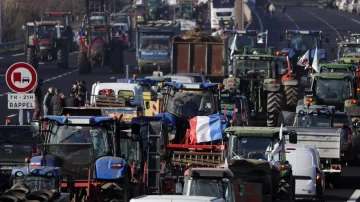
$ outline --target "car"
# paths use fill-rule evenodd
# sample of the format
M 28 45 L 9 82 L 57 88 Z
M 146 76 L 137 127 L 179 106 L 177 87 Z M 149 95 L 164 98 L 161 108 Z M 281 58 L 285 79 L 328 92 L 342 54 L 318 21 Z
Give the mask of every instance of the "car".
M 286 154 L 286 158 L 292 166 L 293 174 L 295 177 L 295 198 L 298 200 L 316 200 L 321 202 L 325 201 L 325 176 L 322 170 L 322 166 L 320 162 L 320 157 L 316 147 L 308 145 L 298 144 L 285 144 Z

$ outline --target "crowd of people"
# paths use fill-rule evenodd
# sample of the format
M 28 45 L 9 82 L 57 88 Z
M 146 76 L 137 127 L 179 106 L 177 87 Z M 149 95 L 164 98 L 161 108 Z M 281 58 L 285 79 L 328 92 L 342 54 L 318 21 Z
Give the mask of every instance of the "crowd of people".
M 86 100 L 86 90 L 87 92 L 85 85 L 87 84 L 83 80 L 79 80 L 73 83 L 72 87 L 68 95 L 61 91 L 57 88 L 49 87 L 45 95 L 44 96 L 41 88 L 43 83 L 43 79 L 39 79 L 37 84 L 35 88 L 28 93 L 35 93 L 35 106 L 34 110 L 26 110 L 27 121 L 29 124 L 31 120 L 38 120 L 42 110 L 42 114 L 45 116 L 50 115 L 54 115 L 59 116 L 61 113 L 63 107 L 78 107 L 85 106 Z M 19 119 L 21 118 L 19 115 Z

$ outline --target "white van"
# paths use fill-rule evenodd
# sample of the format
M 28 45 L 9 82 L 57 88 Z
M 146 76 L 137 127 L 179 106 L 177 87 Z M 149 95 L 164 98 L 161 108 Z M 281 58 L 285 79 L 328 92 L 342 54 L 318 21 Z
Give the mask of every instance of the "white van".
M 296 144 L 285 144 L 286 152 L 286 158 L 292 166 L 293 174 L 295 178 L 295 198 L 302 200 L 314 200 L 325 201 L 325 180 L 320 161 L 320 157 L 316 147 L 308 145 Z
M 200 73 L 176 73 L 172 75 L 175 76 L 185 76 L 192 77 L 194 78 L 196 83 L 206 83 L 206 79 L 204 75 Z
M 194 196 L 176 195 L 146 195 L 142 196 L 139 196 L 134 198 L 129 201 L 132 202 L 225 202 L 225 200 L 221 198 L 212 197 L 198 196 Z

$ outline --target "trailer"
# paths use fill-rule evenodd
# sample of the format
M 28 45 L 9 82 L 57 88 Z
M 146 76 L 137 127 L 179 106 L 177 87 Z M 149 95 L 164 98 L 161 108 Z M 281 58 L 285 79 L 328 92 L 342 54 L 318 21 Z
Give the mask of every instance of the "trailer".
M 228 73 L 227 69 L 229 65 L 228 54 L 228 41 L 226 37 L 214 36 L 206 36 L 208 40 L 200 41 L 200 42 L 193 40 L 187 40 L 182 37 L 174 37 L 172 42 L 173 48 L 172 62 L 171 69 L 171 73 L 202 73 L 209 79 L 213 82 L 217 82 L 222 83 L 224 78 Z
M 145 72 L 148 70 L 152 71 L 156 69 L 159 70 L 159 68 L 165 72 L 169 72 L 172 61 L 172 49 L 171 38 L 176 35 L 180 33 L 180 25 L 176 23 L 165 21 L 155 21 L 142 25 L 138 25 L 136 29 L 136 56 L 140 72 Z

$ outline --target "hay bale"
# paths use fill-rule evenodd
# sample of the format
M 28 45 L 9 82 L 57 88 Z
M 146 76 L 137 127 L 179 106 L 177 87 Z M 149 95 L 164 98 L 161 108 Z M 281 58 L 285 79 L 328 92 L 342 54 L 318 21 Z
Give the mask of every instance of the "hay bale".
M 200 27 L 198 26 L 194 28 L 189 30 L 188 32 L 183 35 L 177 36 L 173 39 L 176 41 L 191 42 L 218 42 L 218 40 L 204 32 L 204 30 Z

